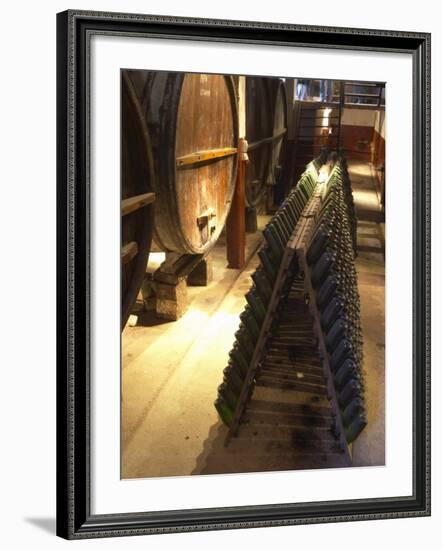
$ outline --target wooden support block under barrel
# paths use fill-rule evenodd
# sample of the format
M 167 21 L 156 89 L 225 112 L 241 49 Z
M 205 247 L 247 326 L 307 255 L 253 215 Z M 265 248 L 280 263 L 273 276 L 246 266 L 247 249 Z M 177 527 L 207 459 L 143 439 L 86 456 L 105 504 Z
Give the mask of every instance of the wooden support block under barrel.
M 146 273 L 141 286 L 141 293 L 144 307 L 145 311 L 156 311 L 156 296 L 155 294 L 153 278 L 151 273 Z
M 172 321 L 178 320 L 186 311 L 188 309 L 189 303 L 187 288 L 187 284 L 185 279 L 181 279 L 175 284 L 169 284 L 157 281 L 154 281 L 153 286 L 156 297 L 156 315 L 160 318 Z
M 158 317 L 169 320 L 174 321 L 180 318 L 188 308 L 189 304 L 186 279 L 204 260 L 202 255 L 167 252 L 165 260 L 157 270 L 153 273 L 152 289 L 155 295 L 156 313 Z M 204 266 L 199 269 L 204 271 Z
M 166 283 L 171 285 L 176 284 L 182 279 L 183 279 L 189 275 L 203 258 L 203 255 L 191 254 L 183 254 L 172 252 L 167 252 L 165 261 L 161 264 L 160 268 L 156 270 L 153 276 L 156 281 Z
M 187 278 L 187 284 L 190 286 L 207 286 L 213 279 L 213 261 L 211 257 L 207 256 L 197 264 L 197 265 L 189 274 Z

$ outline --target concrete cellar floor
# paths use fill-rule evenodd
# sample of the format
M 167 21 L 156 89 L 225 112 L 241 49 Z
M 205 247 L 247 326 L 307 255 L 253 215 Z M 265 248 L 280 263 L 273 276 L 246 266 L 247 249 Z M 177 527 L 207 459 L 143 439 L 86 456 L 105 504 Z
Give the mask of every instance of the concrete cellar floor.
M 361 304 L 361 316 L 364 339 L 364 359 L 366 390 L 365 396 L 368 419 L 368 424 L 353 445 L 353 464 L 357 466 L 380 465 L 385 464 L 385 245 L 383 217 L 381 213 L 372 170 L 369 164 L 358 162 L 349 162 L 349 169 L 358 220 L 358 256 L 356 263 Z
M 224 448 L 224 440 L 227 429 L 221 422 L 213 405 L 239 321 L 238 316 L 245 304 L 244 294 L 250 287 L 250 276 L 258 264 L 256 251 L 260 243 L 260 236 L 259 232 L 247 236 L 247 265 L 243 271 L 226 268 L 224 243 L 220 239 L 211 254 L 214 266 L 214 280 L 206 287 L 189 287 L 191 305 L 183 317 L 175 322 L 157 322 L 150 313 L 140 314 L 137 325 L 125 327 L 122 337 L 121 453 L 121 478 L 132 478 L 217 473 L 221 472 L 290 469 L 290 452 L 268 453 L 258 446 L 253 448 L 239 441 Z M 358 466 L 384 464 L 384 260 L 383 226 L 379 222 L 379 209 L 370 167 L 361 163 L 349 163 L 358 213 L 361 217 L 358 226 L 359 255 L 356 263 L 360 289 L 369 424 L 353 446 L 353 463 Z M 261 229 L 269 218 L 261 217 Z

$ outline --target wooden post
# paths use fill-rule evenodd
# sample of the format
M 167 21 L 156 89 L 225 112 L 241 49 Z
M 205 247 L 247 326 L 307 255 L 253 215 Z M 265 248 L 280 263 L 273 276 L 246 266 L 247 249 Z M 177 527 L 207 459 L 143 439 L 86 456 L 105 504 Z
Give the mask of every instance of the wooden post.
M 248 161 L 247 150 L 247 141 L 244 139 L 239 139 L 239 146 L 237 179 L 231 207 L 226 224 L 227 258 L 229 268 L 242 269 L 245 264 L 245 185 L 246 165 Z
M 344 108 L 345 102 L 345 82 L 340 81 L 339 86 L 340 84 L 339 97 L 339 103 L 338 126 L 338 130 L 336 144 L 336 152 L 339 154 L 341 151 L 341 143 L 342 135 L 341 137 L 342 129 L 342 112 Z

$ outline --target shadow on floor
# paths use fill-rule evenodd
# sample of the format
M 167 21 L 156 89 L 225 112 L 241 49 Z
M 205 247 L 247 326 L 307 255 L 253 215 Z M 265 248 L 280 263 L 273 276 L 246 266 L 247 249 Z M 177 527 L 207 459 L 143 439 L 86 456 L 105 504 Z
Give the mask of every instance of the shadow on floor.
M 141 303 L 137 303 L 133 309 L 132 313 L 138 315 L 137 326 L 148 327 L 161 325 L 171 323 L 171 321 L 159 318 L 154 311 L 145 311 Z
M 41 517 L 39 518 L 24 518 L 25 521 L 35 526 L 48 533 L 55 535 L 56 531 L 56 521 L 55 517 Z
M 383 212 L 379 211 L 362 208 L 356 208 L 356 215 L 358 220 L 363 221 L 379 223 L 384 223 L 384 216 Z
M 324 437 L 325 430 L 316 431 L 309 428 L 304 430 L 296 429 L 280 438 L 281 430 L 287 432 L 287 428 L 278 427 L 272 431 L 263 427 L 242 425 L 238 436 L 232 438 L 227 447 L 225 444 L 227 429 L 220 421 L 211 427 L 202 452 L 197 459 L 192 475 L 215 474 L 243 473 L 305 469 L 348 467 L 342 452 L 330 442 L 331 437 Z

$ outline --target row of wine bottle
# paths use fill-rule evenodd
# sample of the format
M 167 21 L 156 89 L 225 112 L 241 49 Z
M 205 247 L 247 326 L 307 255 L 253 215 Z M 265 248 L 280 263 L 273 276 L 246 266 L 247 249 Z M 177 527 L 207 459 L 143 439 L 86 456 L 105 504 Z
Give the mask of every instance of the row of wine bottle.
M 240 324 L 235 336 L 233 346 L 229 354 L 229 362 L 223 373 L 223 381 L 218 388 L 218 394 L 215 405 L 221 419 L 229 427 L 232 423 L 237 403 L 246 381 L 246 376 L 249 368 L 272 295 L 274 286 L 287 243 L 293 232 L 303 211 L 312 195 L 316 185 L 318 176 L 318 171 L 312 161 L 308 166 L 296 185 L 284 201 L 278 211 L 272 218 L 263 231 L 264 243 L 258 253 L 260 264 L 252 276 L 253 286 L 245 295 L 247 303 L 240 317 Z M 289 277 L 293 278 L 296 274 L 291 270 Z
M 352 442 L 361 432 L 367 424 L 364 396 L 363 355 L 362 347 L 363 343 L 360 316 L 360 302 L 354 261 L 356 246 L 356 220 L 353 199 L 345 161 L 339 159 L 332 171 L 323 191 L 321 209 L 315 221 L 315 226 L 307 253 L 307 261 L 310 267 L 312 285 L 315 289 L 317 306 L 320 313 L 322 329 L 339 404 L 340 412 L 348 443 Z

